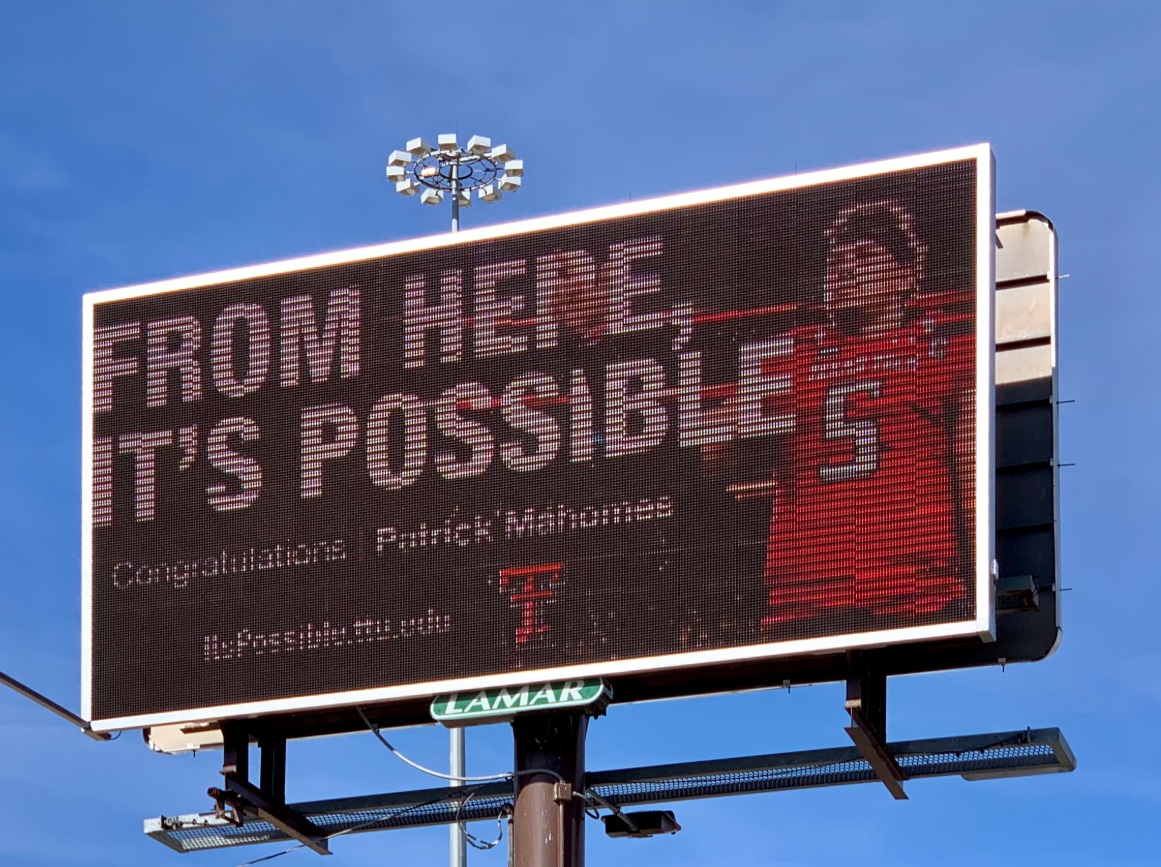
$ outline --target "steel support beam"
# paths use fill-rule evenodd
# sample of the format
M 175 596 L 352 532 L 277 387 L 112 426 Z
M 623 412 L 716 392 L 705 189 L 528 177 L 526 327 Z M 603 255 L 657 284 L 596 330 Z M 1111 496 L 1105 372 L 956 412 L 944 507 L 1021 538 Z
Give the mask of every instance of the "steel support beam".
M 584 773 L 584 787 L 617 808 L 672 803 L 676 801 L 882 781 L 855 746 L 833 748 L 678 763 Z M 379 794 L 299 803 L 289 806 L 329 837 L 338 834 L 498 819 L 511 813 L 515 798 L 514 784 L 508 782 Z M 953 775 L 975 780 L 1073 771 L 1077 760 L 1058 728 L 1046 728 L 887 743 L 887 749 L 912 780 Z M 264 821 L 247 821 L 241 828 L 213 812 L 150 819 L 145 822 L 145 833 L 174 850 L 181 852 L 299 839 Z M 595 798 L 587 805 L 593 809 L 607 809 Z

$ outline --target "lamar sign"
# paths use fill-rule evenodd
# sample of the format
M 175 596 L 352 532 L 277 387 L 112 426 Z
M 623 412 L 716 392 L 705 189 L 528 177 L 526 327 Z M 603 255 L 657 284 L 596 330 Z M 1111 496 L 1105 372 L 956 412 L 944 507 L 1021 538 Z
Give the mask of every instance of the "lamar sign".
M 454 727 L 508 721 L 520 712 L 539 710 L 556 710 L 585 708 L 590 715 L 599 715 L 612 699 L 612 689 L 602 679 L 589 679 L 553 682 L 492 690 L 483 690 L 473 693 L 454 693 L 438 696 L 431 704 L 432 718 L 448 727 Z

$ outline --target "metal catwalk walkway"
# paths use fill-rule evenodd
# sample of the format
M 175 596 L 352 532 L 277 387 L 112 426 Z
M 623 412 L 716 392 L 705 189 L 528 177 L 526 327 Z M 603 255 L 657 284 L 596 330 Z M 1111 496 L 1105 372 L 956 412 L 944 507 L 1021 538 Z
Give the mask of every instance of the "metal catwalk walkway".
M 598 810 L 604 801 L 619 808 L 701 798 L 877 781 L 873 771 L 854 746 L 587 773 L 590 806 Z M 1058 728 L 1051 728 L 890 743 L 889 750 L 910 779 L 958 775 L 970 780 L 1074 770 L 1076 760 Z M 328 834 L 328 839 L 340 834 L 498 818 L 511 809 L 514 795 L 511 781 L 455 788 L 441 788 L 290 804 Z M 145 820 L 145 833 L 178 852 L 184 852 L 290 840 L 284 833 L 263 821 L 248 821 L 240 828 L 210 812 Z

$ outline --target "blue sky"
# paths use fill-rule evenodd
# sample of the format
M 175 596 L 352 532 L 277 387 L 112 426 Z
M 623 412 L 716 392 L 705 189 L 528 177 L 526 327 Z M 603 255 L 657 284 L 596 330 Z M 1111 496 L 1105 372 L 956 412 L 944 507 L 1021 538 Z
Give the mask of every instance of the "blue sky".
M 142 2 L 11 4 L 0 31 L 0 585 L 0 668 L 73 707 L 79 706 L 80 315 L 84 291 L 443 231 L 448 213 L 394 197 L 381 175 L 385 154 L 408 138 L 456 129 L 511 142 L 529 167 L 524 189 L 493 209 L 472 208 L 464 225 L 519 218 L 988 140 L 997 154 L 999 210 L 1034 208 L 1050 216 L 1061 238 L 1060 352 L 1062 417 L 1062 499 L 1066 635 L 1059 653 L 1041 664 L 902 678 L 891 688 L 891 737 L 920 737 L 1060 725 L 1080 759 L 1076 774 L 995 782 L 917 781 L 903 804 L 870 785 L 679 804 L 680 835 L 649 841 L 609 841 L 590 827 L 591 863 L 827 865 L 831 864 L 1156 864 L 1152 827 L 1161 806 L 1161 756 L 1149 727 L 1161 711 L 1155 499 L 1161 470 L 1153 458 L 1161 415 L 1156 376 L 1161 315 L 1155 259 L 1160 195 L 1161 12 L 1154 3 L 1011 2 L 937 3 L 616 2 L 475 4 Z M 157 757 L 131 732 L 112 744 L 95 744 L 15 694 L 0 691 L 0 860 L 6 865 L 235 865 L 272 849 L 177 856 L 140 834 L 142 818 L 206 809 L 205 787 L 217 783 L 218 756 Z M 590 730 L 591 769 L 843 744 L 841 687 L 619 707 Z M 289 797 L 293 800 L 428 786 L 364 734 L 293 745 Z M 335 842 L 336 864 L 446 863 L 445 829 L 353 836 Z M 470 733 L 470 771 L 481 774 L 510 768 L 510 735 L 500 726 Z M 429 727 L 397 733 L 397 745 L 424 763 L 444 762 L 447 736 Z M 499 850 L 471 856 L 474 865 L 506 863 Z M 317 856 L 297 851 L 278 863 L 305 863 Z

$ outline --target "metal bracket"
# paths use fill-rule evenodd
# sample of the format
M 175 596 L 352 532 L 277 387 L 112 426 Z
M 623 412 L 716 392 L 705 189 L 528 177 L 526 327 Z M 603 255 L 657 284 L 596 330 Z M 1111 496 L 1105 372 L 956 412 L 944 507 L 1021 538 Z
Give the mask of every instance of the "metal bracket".
M 318 854 L 329 855 L 326 832 L 285 803 L 285 768 L 286 738 L 258 737 L 261 762 L 261 789 L 248 782 L 250 733 L 242 721 L 223 722 L 223 766 L 221 772 L 225 779 L 225 789 L 211 787 L 207 792 L 215 802 L 215 814 L 240 827 L 248 815 L 266 822 Z
M 210 797 L 214 799 L 214 805 L 213 814 L 216 819 L 223 820 L 236 827 L 242 827 L 244 823 L 243 815 L 245 806 L 241 798 L 232 793 L 212 786 L 207 791 Z
M 1003 577 L 996 582 L 996 615 L 1040 611 L 1039 596 L 1041 589 L 1053 589 L 1052 587 L 1040 588 L 1035 576 L 1027 575 Z
M 892 755 L 886 744 L 886 676 L 875 672 L 867 665 L 865 657 L 858 654 L 852 654 L 852 667 L 856 670 L 848 679 L 844 708 L 849 712 L 851 723 L 845 730 L 859 752 L 896 800 L 908 799 L 902 784 L 909 778 Z
M 326 833 L 304 816 L 283 803 L 270 801 L 258 788 L 231 775 L 226 775 L 226 790 L 211 788 L 208 793 L 217 800 L 221 799 L 230 804 L 240 804 L 242 815 L 249 815 L 266 822 L 317 853 L 324 855 L 331 854 L 326 842 Z
M 574 794 L 572 784 L 560 781 L 554 784 L 554 802 L 561 805 L 571 802 Z
M 83 734 L 92 739 L 100 741 L 108 741 L 112 739 L 112 735 L 107 732 L 94 732 L 90 726 L 89 722 L 61 705 L 1 671 L 0 673 L 0 685 L 6 686 L 23 696 L 60 717 L 80 729 Z

